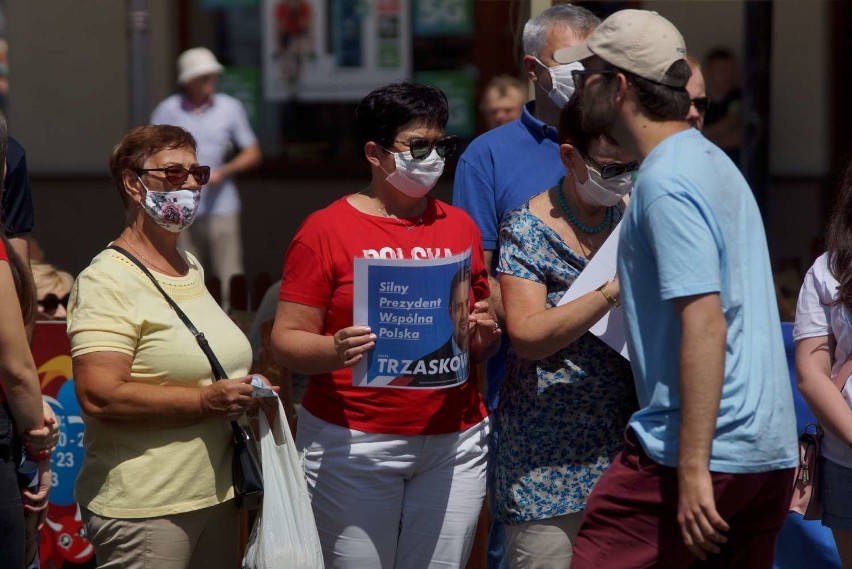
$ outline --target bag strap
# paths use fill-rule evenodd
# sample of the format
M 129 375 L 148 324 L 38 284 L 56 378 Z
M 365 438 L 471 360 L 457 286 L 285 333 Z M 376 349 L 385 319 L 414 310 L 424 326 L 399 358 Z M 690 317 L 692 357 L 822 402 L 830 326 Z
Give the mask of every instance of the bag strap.
M 145 265 L 134 256 L 124 249 L 118 246 L 111 244 L 108 248 L 116 251 L 125 256 L 137 266 L 151 281 L 175 312 L 180 320 L 184 323 L 194 337 L 210 363 L 216 381 L 227 378 L 227 375 L 211 348 L 203 333 L 196 328 L 189 318 L 161 286 L 153 275 Z
M 227 378 L 226 373 L 210 347 L 203 333 L 198 330 L 187 316 L 167 293 L 163 289 L 150 271 L 137 258 L 121 247 L 111 244 L 108 248 L 116 251 L 123 255 L 136 265 L 150 280 L 193 335 L 210 363 L 216 381 Z M 237 421 L 230 421 L 235 443 L 243 445 L 248 436 Z

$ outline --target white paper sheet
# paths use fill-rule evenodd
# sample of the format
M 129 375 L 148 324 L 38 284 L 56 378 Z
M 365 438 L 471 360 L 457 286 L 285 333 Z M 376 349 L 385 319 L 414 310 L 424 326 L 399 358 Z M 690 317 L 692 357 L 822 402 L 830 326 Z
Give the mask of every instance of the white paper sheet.
M 619 223 L 559 302 L 558 306 L 564 304 L 597 289 L 601 284 L 615 277 L 617 267 L 616 265 L 620 227 Z M 630 360 L 627 348 L 623 309 L 619 306 L 611 309 L 595 324 L 590 328 L 590 332 L 597 336 L 615 350 L 626 359 Z

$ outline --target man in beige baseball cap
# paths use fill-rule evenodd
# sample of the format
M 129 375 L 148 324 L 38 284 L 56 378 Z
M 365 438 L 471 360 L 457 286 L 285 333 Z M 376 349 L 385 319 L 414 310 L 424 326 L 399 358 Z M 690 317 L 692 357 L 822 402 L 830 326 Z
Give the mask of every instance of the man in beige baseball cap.
M 686 121 L 691 102 L 686 88 L 690 74 L 683 37 L 669 21 L 652 11 L 622 10 L 605 19 L 584 44 L 556 51 L 553 59 L 562 64 L 581 60 L 585 69 L 573 71 L 586 130 L 610 134 L 627 152 L 642 157 L 630 204 L 621 221 L 617 269 L 639 408 L 628 423 L 624 449 L 600 479 L 589 499 L 575 546 L 571 569 L 687 568 L 700 558 L 717 567 L 772 568 L 777 537 L 789 507 L 794 467 L 797 463 L 795 414 L 762 219 L 750 188 L 733 162 Z

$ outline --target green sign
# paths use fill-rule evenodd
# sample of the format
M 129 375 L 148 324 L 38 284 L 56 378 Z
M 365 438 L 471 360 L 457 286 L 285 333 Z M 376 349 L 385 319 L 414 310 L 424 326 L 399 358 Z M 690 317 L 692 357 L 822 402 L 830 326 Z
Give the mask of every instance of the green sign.
M 256 67 L 246 66 L 227 66 L 220 76 L 218 86 L 219 91 L 235 97 L 244 105 L 252 128 L 257 131 L 260 117 L 261 101 L 260 72 Z
M 442 90 L 447 96 L 449 108 L 449 118 L 445 131 L 449 134 L 453 134 L 463 137 L 472 137 L 475 133 L 474 79 L 468 74 L 460 71 L 422 71 L 414 73 L 414 80 L 418 82 L 436 87 Z
M 415 36 L 459 36 L 470 35 L 474 34 L 473 9 L 473 0 L 415 0 L 413 8 L 413 28 Z

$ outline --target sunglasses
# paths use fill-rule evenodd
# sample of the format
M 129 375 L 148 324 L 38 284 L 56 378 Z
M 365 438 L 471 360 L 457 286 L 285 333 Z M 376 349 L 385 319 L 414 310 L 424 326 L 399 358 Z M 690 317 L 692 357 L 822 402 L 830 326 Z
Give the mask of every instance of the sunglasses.
M 43 314 L 51 315 L 55 313 L 60 304 L 67 309 L 68 302 L 70 297 L 70 292 L 61 298 L 52 293 L 48 293 L 42 299 L 37 301 L 37 304 L 41 306 Z
M 595 160 L 588 156 L 583 156 L 587 163 L 591 165 L 594 169 L 600 173 L 602 179 L 606 180 L 627 173 L 631 173 L 638 170 L 639 165 L 637 161 L 633 161 L 626 163 L 613 163 L 602 165 L 598 164 Z
M 204 185 L 209 181 L 211 170 L 210 166 L 197 166 L 189 170 L 181 166 L 174 165 L 160 168 L 140 169 L 139 172 L 144 172 L 159 171 L 164 172 L 166 178 L 169 183 L 176 186 L 180 186 L 184 184 L 191 173 L 196 182 L 200 185 Z
M 433 140 L 418 138 L 413 138 L 407 141 L 395 140 L 394 142 L 408 147 L 413 158 L 420 160 L 424 159 L 430 155 L 433 148 L 441 158 L 446 158 L 454 153 L 456 149 L 458 141 L 458 136 L 452 135 Z
M 699 114 L 705 114 L 708 109 L 709 105 L 709 98 L 705 96 L 706 97 L 700 97 L 691 99 L 691 104 L 695 106 L 696 110 Z
M 590 69 L 572 70 L 572 77 L 576 89 L 583 88 L 586 78 L 589 76 L 598 74 L 603 75 L 617 74 L 619 71 L 614 68 L 609 68 L 605 69 Z

